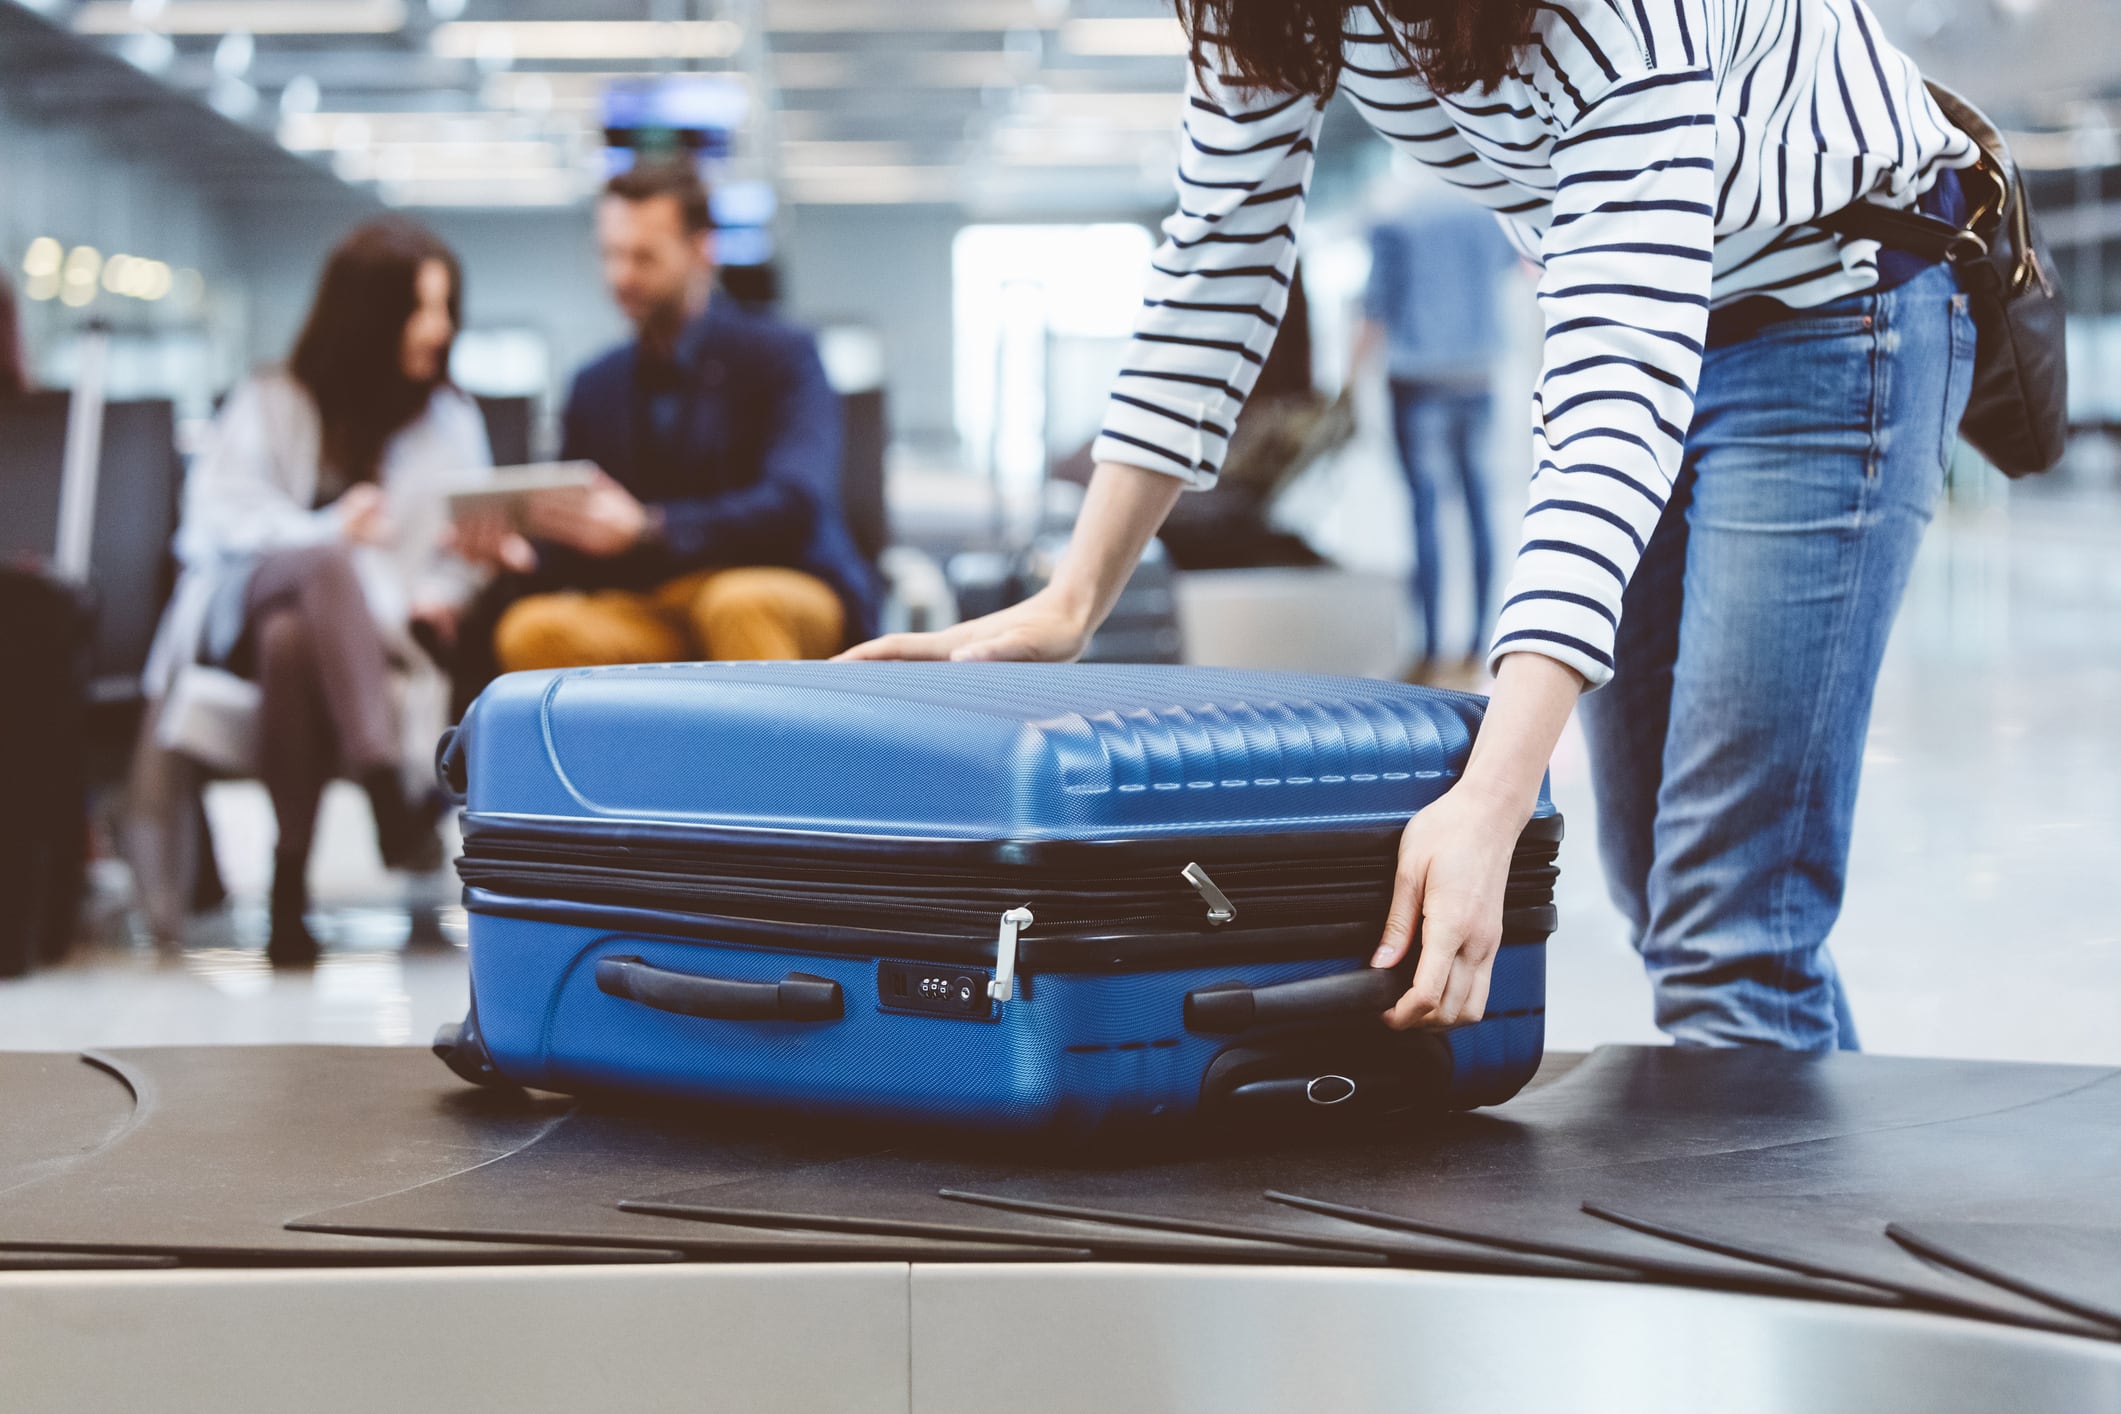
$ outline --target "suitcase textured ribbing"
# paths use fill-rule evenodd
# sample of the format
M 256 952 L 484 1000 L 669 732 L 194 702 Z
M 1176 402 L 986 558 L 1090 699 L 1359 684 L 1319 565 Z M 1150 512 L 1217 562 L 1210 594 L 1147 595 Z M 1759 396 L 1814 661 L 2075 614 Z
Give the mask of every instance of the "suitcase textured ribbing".
M 1399 831 L 1457 778 L 1485 703 L 1475 696 L 1367 680 L 1184 667 L 816 663 L 663 665 L 513 674 L 490 685 L 440 754 L 445 780 L 466 793 L 464 876 L 474 1009 L 436 1048 L 463 1076 L 568 1092 L 630 1092 L 989 1130 L 1085 1132 L 1169 1125 L 1195 1116 L 1240 1119 L 1491 1105 L 1516 1093 L 1540 1064 L 1558 819 L 1545 793 L 1517 848 L 1485 1019 L 1444 1034 L 1393 1034 L 1378 1019 L 1410 975 L 1367 968 L 1389 903 Z

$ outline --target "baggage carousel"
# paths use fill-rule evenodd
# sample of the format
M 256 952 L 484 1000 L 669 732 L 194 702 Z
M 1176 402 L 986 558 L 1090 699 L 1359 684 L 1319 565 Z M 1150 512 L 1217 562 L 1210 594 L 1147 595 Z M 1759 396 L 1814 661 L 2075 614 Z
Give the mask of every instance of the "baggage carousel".
M 629 1107 L 463 1087 L 423 1050 L 349 1047 L 215 1047 L 0 1055 L 0 1407 L 42 1410 L 442 1409 L 1231 1410 L 2121 1410 L 2121 1071 L 2086 1067 L 1638 1048 L 1553 1057 L 1528 1092 L 1500 1109 L 1319 1136 L 1210 1135 L 1120 1149 L 1034 1149 L 690 1109 Z

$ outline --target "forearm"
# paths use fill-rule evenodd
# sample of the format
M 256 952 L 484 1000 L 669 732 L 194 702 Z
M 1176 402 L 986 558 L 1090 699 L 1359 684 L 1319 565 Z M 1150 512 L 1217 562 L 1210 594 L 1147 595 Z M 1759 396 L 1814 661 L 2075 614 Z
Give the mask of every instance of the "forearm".
M 1124 464 L 1107 462 L 1098 465 L 1074 530 L 1048 591 L 1058 606 L 1080 622 L 1086 632 L 1095 629 L 1110 612 L 1146 548 L 1181 493 L 1183 483 L 1171 476 Z
M 1461 780 L 1460 789 L 1469 791 L 1519 827 L 1536 806 L 1539 788 L 1556 743 L 1585 684 L 1577 671 L 1553 658 L 1530 652 L 1515 652 L 1501 658 L 1488 707 Z

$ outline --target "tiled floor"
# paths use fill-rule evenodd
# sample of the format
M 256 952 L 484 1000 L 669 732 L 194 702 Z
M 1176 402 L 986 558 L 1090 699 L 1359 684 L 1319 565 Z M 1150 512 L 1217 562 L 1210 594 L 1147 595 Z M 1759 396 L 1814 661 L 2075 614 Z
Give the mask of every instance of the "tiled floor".
M 2121 514 L 2112 509 L 2021 506 L 2011 515 L 1959 512 L 1932 531 L 1890 657 L 1877 708 L 1845 914 L 1834 942 L 1871 1050 L 2121 1064 Z M 379 871 L 351 790 L 331 798 L 317 883 L 332 952 L 313 975 L 273 976 L 259 958 L 261 872 L 269 818 L 254 788 L 222 787 L 213 804 L 227 871 L 242 903 L 180 960 L 107 945 L 24 981 L 0 983 L 0 1047 L 51 1048 L 204 1042 L 421 1043 L 462 1010 L 465 992 L 459 921 L 445 913 L 440 934 L 409 945 L 405 898 L 447 893 L 446 881 L 400 884 Z M 1558 1048 L 1654 1039 L 1646 987 L 1597 878 L 1586 762 L 1573 734 L 1554 762 L 1555 793 L 1572 826 L 1563 860 L 1562 927 L 1552 949 L 1550 1044 Z

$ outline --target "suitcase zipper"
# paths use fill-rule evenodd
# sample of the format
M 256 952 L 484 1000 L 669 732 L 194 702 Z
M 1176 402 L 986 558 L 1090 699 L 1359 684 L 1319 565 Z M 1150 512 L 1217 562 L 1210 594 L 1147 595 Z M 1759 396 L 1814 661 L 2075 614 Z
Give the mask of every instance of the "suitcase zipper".
M 1012 930 L 994 920 L 1037 908 L 1041 970 L 1075 970 L 1061 959 L 1078 957 L 1094 971 L 1149 949 L 1243 951 L 1254 938 L 1308 932 L 1319 940 L 1382 925 L 1394 882 L 1391 857 L 1218 865 L 1219 883 L 1198 860 L 1182 871 L 1116 881 L 1035 870 L 993 870 L 984 878 L 953 870 L 819 869 L 824 878 L 798 877 L 786 862 L 734 859 L 602 843 L 513 838 L 485 829 L 474 833 L 458 865 L 473 910 L 522 917 L 607 915 L 637 930 L 658 914 L 685 933 L 709 923 L 757 935 L 848 934 L 850 944 L 886 928 L 963 963 L 992 947 L 997 971 L 1008 956 L 1011 987 L 1022 966 L 1028 915 Z M 1550 930 L 1556 839 L 1527 838 L 1515 852 L 1504 903 L 1507 929 Z

